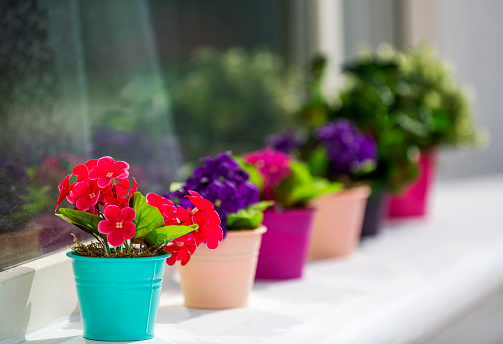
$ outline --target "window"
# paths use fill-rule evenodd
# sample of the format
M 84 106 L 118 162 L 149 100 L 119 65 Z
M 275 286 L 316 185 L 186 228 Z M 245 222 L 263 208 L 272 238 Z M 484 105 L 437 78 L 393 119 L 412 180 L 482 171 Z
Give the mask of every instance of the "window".
M 229 0 L 149 0 L 128 1 L 114 0 L 22 0 L 0 1 L 0 116 L 2 132 L 0 139 L 0 270 L 71 244 L 71 231 L 84 240 L 84 235 L 54 216 L 54 206 L 59 193 L 57 187 L 75 164 L 93 157 L 108 155 L 131 163 L 131 173 L 138 181 L 141 191 L 168 192 L 170 184 L 189 170 L 200 157 L 231 148 L 238 153 L 261 147 L 265 135 L 288 125 L 301 88 L 299 74 L 289 67 L 303 65 L 313 44 L 302 28 L 312 25 L 310 1 L 264 0 L 240 2 Z

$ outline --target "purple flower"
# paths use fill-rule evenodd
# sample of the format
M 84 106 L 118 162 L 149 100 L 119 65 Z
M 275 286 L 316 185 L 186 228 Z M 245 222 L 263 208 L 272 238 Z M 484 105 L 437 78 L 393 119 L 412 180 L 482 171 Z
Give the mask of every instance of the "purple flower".
M 186 180 L 181 189 L 170 193 L 168 196 L 171 200 L 176 201 L 183 207 L 193 207 L 189 200 L 183 196 L 188 195 L 188 190 L 192 190 L 198 192 L 202 196 L 215 204 L 215 209 L 219 215 L 225 235 L 227 215 L 232 214 L 254 203 L 258 202 L 258 189 L 255 185 L 248 181 L 249 175 L 238 164 L 231 156 L 231 152 L 218 153 L 216 157 L 208 157 L 201 159 L 202 165 L 194 170 L 192 175 Z
M 316 131 L 316 136 L 322 145 L 326 148 L 328 157 L 331 163 L 331 173 L 337 176 L 342 175 L 350 175 L 358 171 L 364 163 L 375 161 L 377 156 L 377 150 L 375 142 L 371 136 L 362 133 L 353 123 L 346 119 L 340 118 L 328 123 Z
M 303 145 L 305 143 L 305 139 L 300 135 L 292 131 L 287 131 L 283 133 L 274 134 L 267 136 L 266 141 L 266 145 L 271 147 L 278 151 L 288 154 L 290 154 L 296 149 Z

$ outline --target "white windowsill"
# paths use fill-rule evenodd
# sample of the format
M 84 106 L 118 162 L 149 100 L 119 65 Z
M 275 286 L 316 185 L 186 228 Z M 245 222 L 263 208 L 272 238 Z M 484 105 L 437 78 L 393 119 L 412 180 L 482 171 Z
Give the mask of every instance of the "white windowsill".
M 503 177 L 490 177 L 444 183 L 436 188 L 432 207 L 435 211 L 427 221 L 413 221 L 389 226 L 381 236 L 364 242 L 358 253 L 349 258 L 308 263 L 305 279 L 295 281 L 255 284 L 248 308 L 220 311 L 191 310 L 182 306 L 183 300 L 175 278 L 166 277 L 156 328 L 156 339 L 144 343 L 293 343 L 302 342 L 325 343 L 400 343 L 423 340 L 444 327 L 460 315 L 503 287 Z M 76 312 L 75 289 L 70 263 L 62 252 L 52 256 L 20 266 L 13 279 L 0 274 L 0 306 L 16 314 L 32 314 L 18 329 L 25 328 L 27 343 L 87 343 L 82 337 L 81 325 L 78 319 L 64 320 L 38 331 L 52 315 L 51 321 Z M 0 334 L 4 334 L 9 316 L 0 311 Z M 8 343 L 23 342 L 21 337 L 3 342 Z M 40 286 L 47 281 L 53 284 L 49 289 Z M 4 307 L 6 301 L 13 302 L 11 307 Z M 23 292 L 11 288 L 24 286 Z M 64 302 L 59 306 L 57 300 L 63 297 Z M 32 287 L 24 285 L 31 278 Z M 56 264 L 51 265 L 47 259 L 52 259 Z M 36 273 L 25 269 L 37 269 Z M 20 304 L 22 308 L 10 308 Z

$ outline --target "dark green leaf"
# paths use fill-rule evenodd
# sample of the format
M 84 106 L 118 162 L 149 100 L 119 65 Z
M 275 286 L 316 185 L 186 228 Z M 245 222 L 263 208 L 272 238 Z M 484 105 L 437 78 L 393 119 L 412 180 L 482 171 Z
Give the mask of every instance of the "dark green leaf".
M 103 220 L 101 217 L 88 213 L 83 211 L 65 208 L 60 208 L 59 211 L 62 214 L 55 214 L 58 216 L 88 233 L 92 234 L 101 235 L 98 231 L 98 226 L 99 222 Z

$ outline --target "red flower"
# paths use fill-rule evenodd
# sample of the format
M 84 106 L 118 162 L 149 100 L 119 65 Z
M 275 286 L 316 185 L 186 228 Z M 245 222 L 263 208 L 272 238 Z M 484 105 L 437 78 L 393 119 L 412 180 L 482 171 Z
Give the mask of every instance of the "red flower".
M 136 180 L 133 177 L 133 186 L 130 192 L 130 186 L 130 182 L 126 179 L 118 179 L 119 183 L 114 185 L 114 186 L 110 185 L 104 189 L 100 189 L 102 195 L 102 199 L 99 199 L 106 205 L 114 205 L 124 208 L 129 206 L 129 200 L 132 196 L 137 190 Z M 115 195 L 113 189 L 115 187 Z
M 84 181 L 88 180 L 88 177 L 89 171 L 93 169 L 97 164 L 98 159 L 91 159 L 84 164 L 76 165 L 72 171 L 73 175 L 77 176 L 77 181 Z
M 223 238 L 223 233 L 220 224 L 220 219 L 211 202 L 205 199 L 198 193 L 191 190 L 189 192 L 191 196 L 185 196 L 197 207 L 193 210 L 179 206 L 175 206 L 170 200 L 152 193 L 147 194 L 147 203 L 159 209 L 164 218 L 165 226 L 174 225 L 182 225 L 189 226 L 193 224 L 198 224 L 198 228 L 190 233 L 175 239 L 165 247 L 165 250 L 171 252 L 171 256 L 167 261 L 168 265 L 173 265 L 176 261 L 180 261 L 182 265 L 186 264 L 196 249 L 201 243 L 206 242 L 208 248 L 213 249 L 217 247 L 219 243 Z
M 214 204 L 208 200 L 204 198 L 198 193 L 194 191 L 188 189 L 188 194 L 189 192 L 190 196 L 184 196 L 189 199 L 194 206 L 198 209 L 203 211 L 210 212 L 214 210 Z
M 115 162 L 114 158 L 107 156 L 101 158 L 97 161 L 97 165 L 89 171 L 88 178 L 92 180 L 97 180 L 98 186 L 104 188 L 110 184 L 113 179 L 123 179 L 128 177 L 129 173 L 127 169 L 129 168 L 129 164 L 123 161 L 119 161 Z
M 86 181 L 84 182 L 79 182 L 75 183 L 72 190 L 70 195 L 76 208 L 83 211 L 87 211 L 97 203 L 100 196 L 100 190 L 96 182 L 90 181 Z
M 186 265 L 190 259 L 192 254 L 194 253 L 198 246 L 193 238 L 190 233 L 186 235 L 177 239 L 172 243 L 166 246 L 164 250 L 170 252 L 171 256 L 166 260 L 167 264 L 171 266 L 175 264 L 179 260 L 182 266 Z M 181 240 L 180 243 L 176 240 Z
M 166 221 L 168 219 L 176 219 L 176 206 L 169 199 L 160 196 L 154 193 L 150 193 L 146 195 L 147 203 L 152 206 L 153 206 L 159 210 L 165 220 L 165 225 L 178 224 L 180 222 L 176 222 L 167 224 Z
M 104 213 L 106 220 L 101 221 L 98 225 L 99 232 L 107 235 L 108 242 L 115 247 L 122 245 L 126 239 L 132 239 L 136 232 L 136 227 L 132 221 L 136 216 L 134 209 L 128 207 L 121 210 L 118 206 L 112 205 L 104 207 Z
M 70 179 L 72 175 L 68 175 L 58 187 L 58 188 L 60 192 L 59 198 L 58 198 L 56 206 L 55 211 L 57 211 L 57 209 L 60 204 L 66 197 L 70 195 L 71 190 Z

